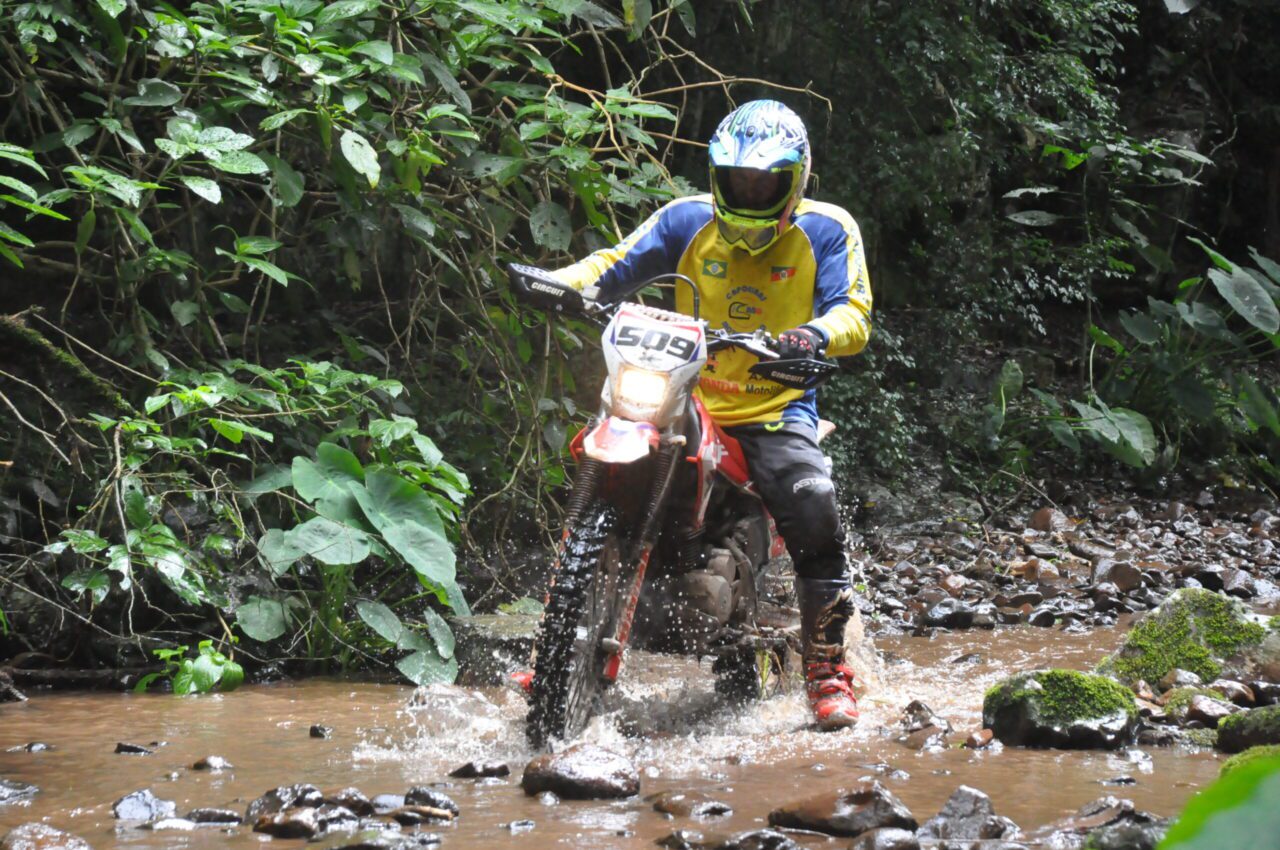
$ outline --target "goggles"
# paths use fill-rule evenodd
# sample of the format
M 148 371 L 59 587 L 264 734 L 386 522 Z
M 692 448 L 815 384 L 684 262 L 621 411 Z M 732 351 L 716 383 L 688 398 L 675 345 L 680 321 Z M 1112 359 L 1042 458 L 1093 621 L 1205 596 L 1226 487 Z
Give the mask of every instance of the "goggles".
M 729 221 L 718 215 L 716 221 L 720 236 L 728 245 L 740 247 L 752 253 L 758 252 L 769 246 L 779 234 L 779 222 L 775 221 L 764 224 L 757 224 L 750 226 L 745 226 Z

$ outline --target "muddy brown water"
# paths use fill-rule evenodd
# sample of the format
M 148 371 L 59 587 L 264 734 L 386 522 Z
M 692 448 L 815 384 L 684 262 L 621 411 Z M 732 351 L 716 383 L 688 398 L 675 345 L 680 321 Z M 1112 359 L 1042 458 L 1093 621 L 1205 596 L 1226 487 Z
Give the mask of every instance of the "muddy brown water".
M 762 827 L 772 807 L 874 773 L 924 821 L 963 783 L 983 790 L 992 796 L 997 813 L 1011 818 L 1026 831 L 1064 816 L 1105 793 L 1130 798 L 1142 809 L 1169 816 L 1218 773 L 1219 757 L 1211 753 L 1137 748 L 1116 753 L 1019 750 L 913 752 L 892 738 L 901 710 L 911 699 L 923 699 L 961 734 L 979 728 L 982 692 L 1010 672 L 1049 666 L 1088 669 L 1117 644 L 1122 632 L 1105 629 L 1079 635 L 1029 628 L 878 639 L 887 660 L 874 676 L 859 728 L 828 736 L 805 729 L 807 709 L 798 693 L 786 693 L 737 711 L 673 724 L 685 707 L 705 702 L 710 672 L 685 659 L 633 656 L 622 689 L 633 735 L 620 734 L 613 716 L 594 724 L 583 737 L 629 755 L 642 773 L 641 797 L 619 802 L 562 802 L 551 807 L 521 793 L 518 776 L 530 755 L 522 741 L 523 701 L 511 691 L 436 688 L 411 709 L 412 687 L 319 681 L 246 687 L 232 694 L 180 698 L 164 695 L 36 694 L 25 704 L 0 705 L 0 777 L 37 784 L 41 791 L 26 802 L 0 806 L 0 834 L 18 824 L 39 819 L 86 838 L 95 848 L 302 847 L 303 841 L 269 840 L 245 827 L 181 833 L 120 826 L 110 812 L 113 801 L 142 787 L 176 803 L 179 816 L 195 806 L 243 808 L 248 802 L 277 785 L 308 781 L 326 790 L 355 785 L 367 794 L 402 793 L 411 785 L 437 783 L 462 807 L 458 823 L 438 829 L 446 848 L 575 847 L 646 848 L 676 828 L 695 829 L 709 836 Z M 702 821 L 662 816 L 642 799 L 658 791 L 700 789 L 732 805 L 733 815 Z M 513 775 L 502 780 L 449 780 L 447 772 L 470 759 L 506 759 Z M 194 771 L 190 765 L 207 755 L 222 755 L 235 766 L 222 774 Z M 151 756 L 115 755 L 117 742 L 164 742 Z M 33 753 L 4 751 L 36 740 L 55 749 Z M 308 736 L 314 722 L 334 727 L 328 740 Z M 535 827 L 515 835 L 504 825 L 528 818 Z M 1130 775 L 1137 784 L 1113 788 L 1100 781 Z M 822 838 L 802 837 L 807 846 L 824 846 Z M 953 659 L 974 653 L 978 660 L 955 664 Z

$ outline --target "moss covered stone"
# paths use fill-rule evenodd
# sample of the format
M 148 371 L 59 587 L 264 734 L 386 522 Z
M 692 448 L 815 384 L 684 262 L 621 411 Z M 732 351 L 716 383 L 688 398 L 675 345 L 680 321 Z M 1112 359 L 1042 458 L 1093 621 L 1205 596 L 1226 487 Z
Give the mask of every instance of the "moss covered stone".
M 1183 687 L 1171 690 L 1164 697 L 1165 701 L 1163 707 L 1166 713 L 1180 719 L 1185 713 L 1192 699 L 1196 696 L 1204 696 L 1222 702 L 1227 702 L 1220 693 L 1205 688 L 1189 687 Z
M 1248 711 L 1225 718 L 1218 726 L 1218 747 L 1224 751 L 1234 753 L 1258 746 L 1280 744 L 1280 704 Z
M 1207 682 L 1216 678 L 1223 672 L 1222 661 L 1262 642 L 1266 632 L 1262 625 L 1249 619 L 1247 609 L 1239 602 L 1224 595 L 1201 589 L 1184 589 L 1175 593 L 1132 628 L 1121 648 L 1099 666 L 1098 671 L 1131 685 L 1140 679 L 1158 683 L 1171 669 L 1178 668 L 1194 672 Z
M 1223 762 L 1220 771 L 1220 776 L 1224 776 L 1243 765 L 1259 759 L 1280 758 L 1280 744 L 1275 745 L 1265 745 L 1252 747 L 1234 755 Z
M 1068 748 L 1115 748 L 1131 741 L 1137 718 L 1137 710 L 1132 693 L 1117 682 L 1097 675 L 1068 670 L 1046 670 L 1021 674 L 1005 681 L 989 690 L 984 697 L 983 724 L 1006 744 Z

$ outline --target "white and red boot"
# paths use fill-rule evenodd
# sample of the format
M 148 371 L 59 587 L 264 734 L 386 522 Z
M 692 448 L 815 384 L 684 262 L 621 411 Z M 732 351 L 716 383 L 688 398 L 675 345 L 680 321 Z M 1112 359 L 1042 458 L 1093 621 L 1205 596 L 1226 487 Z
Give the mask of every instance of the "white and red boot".
M 829 731 L 850 727 L 858 723 L 859 715 L 854 689 L 857 675 L 845 663 L 844 630 L 854 611 L 853 591 L 846 579 L 807 579 L 797 577 L 796 584 L 801 614 L 802 655 L 808 699 L 819 729 Z

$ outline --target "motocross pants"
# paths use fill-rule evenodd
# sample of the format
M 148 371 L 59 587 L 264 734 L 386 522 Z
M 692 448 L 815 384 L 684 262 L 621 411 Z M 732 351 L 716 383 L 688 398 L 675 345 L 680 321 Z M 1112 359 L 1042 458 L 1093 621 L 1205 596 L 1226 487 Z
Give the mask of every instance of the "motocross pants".
M 848 579 L 847 566 L 844 551 L 845 535 L 841 524 L 835 490 L 812 426 L 789 422 L 776 425 L 754 424 L 729 428 L 725 431 L 740 442 L 754 483 L 786 544 L 797 576 L 808 579 Z

